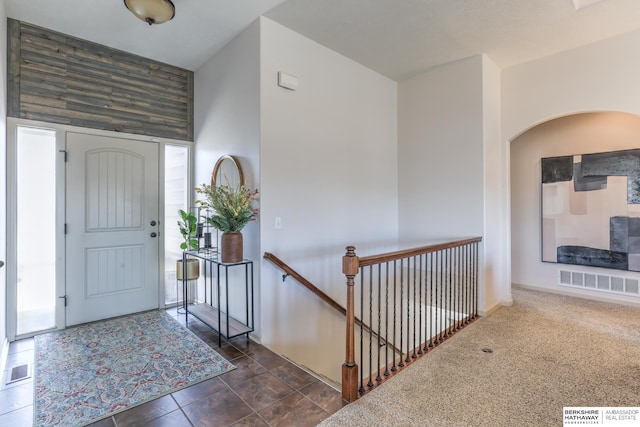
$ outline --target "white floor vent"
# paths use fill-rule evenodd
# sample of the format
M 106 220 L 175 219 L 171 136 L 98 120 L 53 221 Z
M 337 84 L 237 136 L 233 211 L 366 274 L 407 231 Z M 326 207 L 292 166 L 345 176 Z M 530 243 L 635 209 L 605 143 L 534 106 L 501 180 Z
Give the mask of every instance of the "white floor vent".
M 560 270 L 560 285 L 596 290 L 605 292 L 635 296 L 640 296 L 639 279 L 602 274 L 588 273 L 564 270 Z
M 8 385 L 31 377 L 31 364 L 22 364 L 24 365 L 15 366 L 7 372 L 6 380 L 5 384 Z

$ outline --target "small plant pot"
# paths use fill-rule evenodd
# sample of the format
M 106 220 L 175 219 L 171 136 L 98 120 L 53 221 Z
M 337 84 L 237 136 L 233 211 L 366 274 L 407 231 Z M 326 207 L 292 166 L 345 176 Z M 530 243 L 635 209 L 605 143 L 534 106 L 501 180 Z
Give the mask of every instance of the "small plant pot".
M 187 275 L 186 280 L 195 280 L 199 278 L 200 274 L 200 263 L 198 259 L 187 259 L 186 272 Z M 183 260 L 177 260 L 176 267 L 176 276 L 177 280 L 183 280 Z

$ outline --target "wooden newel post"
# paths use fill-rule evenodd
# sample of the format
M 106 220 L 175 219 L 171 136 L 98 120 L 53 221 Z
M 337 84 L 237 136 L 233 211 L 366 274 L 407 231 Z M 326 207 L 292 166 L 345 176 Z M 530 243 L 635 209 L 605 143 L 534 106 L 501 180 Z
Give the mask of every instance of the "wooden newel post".
M 342 398 L 350 403 L 358 399 L 358 367 L 355 361 L 355 335 L 354 288 L 354 278 L 358 274 L 359 266 L 359 258 L 355 255 L 355 246 L 348 246 L 346 254 L 343 257 L 343 274 L 345 274 L 347 281 L 346 331 L 346 358 L 342 368 Z

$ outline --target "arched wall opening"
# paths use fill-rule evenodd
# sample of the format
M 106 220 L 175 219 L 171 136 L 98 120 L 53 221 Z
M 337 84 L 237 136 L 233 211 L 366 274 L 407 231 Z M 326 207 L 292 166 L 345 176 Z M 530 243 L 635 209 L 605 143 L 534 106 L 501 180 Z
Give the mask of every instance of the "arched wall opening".
M 640 273 L 585 266 L 542 262 L 542 223 L 541 158 L 578 155 L 640 148 L 640 116 L 621 112 L 592 112 L 574 114 L 552 119 L 533 126 L 513 139 L 510 144 L 510 161 L 511 263 L 511 283 L 547 291 L 581 296 L 594 299 L 640 305 L 640 295 L 631 295 L 626 293 L 606 292 L 597 288 L 560 285 L 560 271 L 570 271 L 596 278 L 600 276 L 613 276 L 631 280 L 640 280 Z M 591 211 L 599 209 L 597 205 L 588 207 Z

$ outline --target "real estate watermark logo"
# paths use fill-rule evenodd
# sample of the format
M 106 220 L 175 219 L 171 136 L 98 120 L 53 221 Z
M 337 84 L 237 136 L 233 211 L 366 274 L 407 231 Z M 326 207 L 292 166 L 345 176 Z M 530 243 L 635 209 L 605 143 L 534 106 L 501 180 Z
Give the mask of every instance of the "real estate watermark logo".
M 622 427 L 621 426 L 640 426 L 640 407 L 563 407 L 563 427 L 597 425 Z

